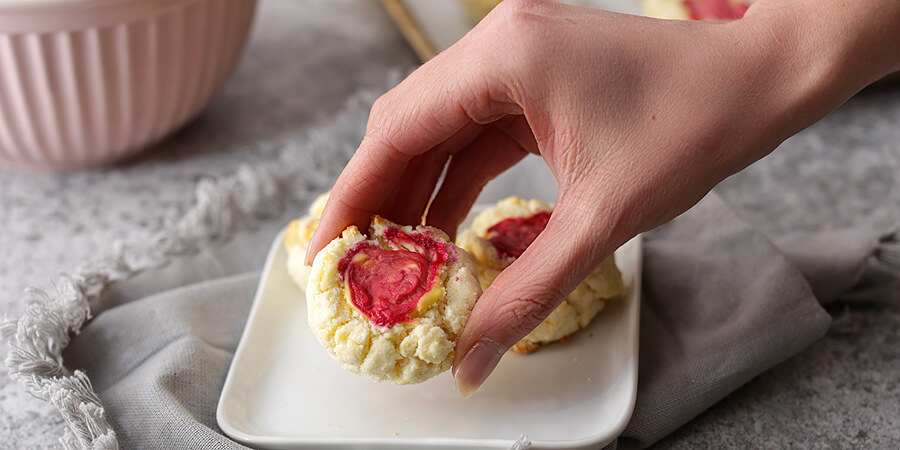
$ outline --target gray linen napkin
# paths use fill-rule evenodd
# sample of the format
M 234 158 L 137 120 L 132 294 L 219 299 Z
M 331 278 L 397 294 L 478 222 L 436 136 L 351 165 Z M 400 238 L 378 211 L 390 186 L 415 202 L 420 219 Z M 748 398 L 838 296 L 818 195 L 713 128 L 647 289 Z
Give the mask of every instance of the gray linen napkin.
M 816 300 L 804 277 L 768 239 L 740 220 L 719 196 L 711 194 L 690 211 L 667 225 L 648 234 L 645 249 L 639 364 L 639 390 L 633 417 L 618 443 L 622 448 L 643 447 L 659 440 L 752 378 L 803 349 L 824 335 L 830 323 L 830 318 Z M 848 264 L 838 259 L 831 264 Z
M 783 253 L 765 237 L 739 219 L 721 198 L 712 193 L 686 214 L 648 235 L 645 244 L 638 397 L 634 415 L 618 444 L 624 447 L 642 447 L 659 440 L 753 377 L 805 348 L 824 334 L 831 320 L 812 294 L 817 288 L 830 298 L 849 291 L 874 274 L 888 275 L 890 268 L 883 260 L 886 246 L 896 246 L 896 235 L 885 235 L 881 243 L 870 233 L 848 234 L 841 240 L 793 237 L 784 244 L 789 252 Z M 196 271 L 198 283 L 141 298 L 120 298 L 121 303 L 98 315 L 71 344 L 64 356 L 68 366 L 84 370 L 90 377 L 120 442 L 127 448 L 153 447 L 176 448 L 232 448 L 238 445 L 221 435 L 215 421 L 215 406 L 233 352 L 240 335 L 258 279 L 256 272 L 206 281 L 209 266 L 240 268 L 232 259 L 247 260 L 246 245 L 231 242 L 232 249 L 212 249 L 121 284 L 115 291 L 126 293 L 130 282 L 143 292 L 146 283 L 185 284 L 191 280 L 186 275 Z M 260 247 L 267 248 L 266 230 L 254 233 Z M 838 283 L 815 285 L 812 291 L 806 280 L 842 280 Z M 815 258 L 817 252 L 829 259 Z M 802 242 L 818 242 L 813 247 Z

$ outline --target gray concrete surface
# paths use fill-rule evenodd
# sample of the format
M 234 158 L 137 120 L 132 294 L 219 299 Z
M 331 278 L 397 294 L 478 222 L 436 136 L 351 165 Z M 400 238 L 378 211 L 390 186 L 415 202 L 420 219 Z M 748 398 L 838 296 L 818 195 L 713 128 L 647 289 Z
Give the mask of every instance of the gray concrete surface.
M 339 110 L 347 96 L 362 86 L 381 86 L 390 67 L 410 68 L 416 60 L 377 2 L 345 0 L 264 0 L 250 45 L 235 77 L 202 117 L 145 156 L 115 167 L 62 175 L 0 172 L 0 312 L 14 317 L 22 311 L 20 292 L 30 285 L 52 290 L 52 279 L 99 252 L 105 252 L 113 239 L 135 240 L 151 236 L 172 214 L 189 206 L 195 182 L 203 177 L 228 174 L 244 161 L 260 161 L 273 157 L 286 137 L 300 135 Z M 899 447 L 900 435 L 900 304 L 833 307 L 836 323 L 826 338 L 792 359 L 757 378 L 659 444 L 660 448 L 731 447 Z M 900 88 L 889 88 L 863 93 L 812 128 L 789 140 L 774 154 L 728 180 L 717 188 L 746 218 L 769 234 L 850 225 L 874 216 L 882 220 L 900 211 Z M 55 448 L 63 423 L 52 408 L 28 396 L 0 369 L 0 448 Z

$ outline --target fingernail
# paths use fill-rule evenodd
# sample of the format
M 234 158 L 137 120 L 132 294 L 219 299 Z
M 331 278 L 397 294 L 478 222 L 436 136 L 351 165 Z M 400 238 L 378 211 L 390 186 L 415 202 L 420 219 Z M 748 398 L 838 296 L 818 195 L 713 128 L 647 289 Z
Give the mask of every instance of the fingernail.
M 304 262 L 306 266 L 311 266 L 315 255 L 310 255 L 312 247 L 310 247 L 312 246 L 308 247 L 305 256 L 305 260 Z M 312 238 L 311 241 L 309 242 L 312 242 Z
M 491 340 L 487 339 L 481 339 L 472 346 L 461 360 L 459 365 L 454 374 L 457 389 L 463 398 L 468 398 L 478 389 L 487 378 L 499 362 L 505 352 L 500 346 Z

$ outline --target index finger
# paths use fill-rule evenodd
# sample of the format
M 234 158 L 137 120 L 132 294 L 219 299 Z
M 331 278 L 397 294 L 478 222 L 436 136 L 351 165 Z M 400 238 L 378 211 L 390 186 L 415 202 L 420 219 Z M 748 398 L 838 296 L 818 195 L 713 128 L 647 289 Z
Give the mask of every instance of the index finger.
M 396 87 L 383 96 L 373 105 L 365 137 L 334 185 L 316 231 L 312 237 L 307 256 L 308 265 L 321 249 L 350 224 L 365 228 L 372 214 L 378 212 L 390 198 L 410 160 L 439 145 L 471 123 L 488 123 L 502 116 L 505 112 L 493 110 L 498 106 L 490 100 L 491 89 L 488 77 L 473 76 L 478 65 L 467 71 L 447 70 L 444 61 L 453 56 L 442 54 L 424 65 Z
M 464 126 L 467 120 L 440 105 L 429 105 L 425 102 L 413 104 L 405 100 L 384 100 L 392 97 L 386 96 L 378 100 L 390 106 L 373 106 L 367 132 L 359 147 L 340 175 L 334 185 L 316 231 L 312 237 L 307 257 L 308 263 L 329 242 L 348 226 L 354 224 L 364 230 L 372 214 L 380 210 L 391 196 L 410 160 L 434 147 Z M 387 95 L 397 95 L 393 91 Z M 395 90 L 404 88 L 398 86 Z

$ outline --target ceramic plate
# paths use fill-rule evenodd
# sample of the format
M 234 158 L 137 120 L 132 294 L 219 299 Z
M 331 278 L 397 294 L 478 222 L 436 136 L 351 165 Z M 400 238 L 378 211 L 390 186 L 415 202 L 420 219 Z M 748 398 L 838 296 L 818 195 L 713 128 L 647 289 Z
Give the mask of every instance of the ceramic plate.
M 533 443 L 533 449 L 599 449 L 622 432 L 632 413 L 636 392 L 641 259 L 640 236 L 629 242 L 615 253 L 627 286 L 625 298 L 608 306 L 590 325 L 563 344 L 551 344 L 530 355 L 508 353 L 482 388 L 469 399 L 461 399 L 448 372 L 417 385 L 401 386 L 374 382 L 341 369 L 318 343 L 307 324 L 305 294 L 289 280 L 281 232 L 272 245 L 245 329 L 226 379 L 217 408 L 217 421 L 222 430 L 234 439 L 250 446 L 265 448 L 378 448 L 508 449 L 523 432 Z

